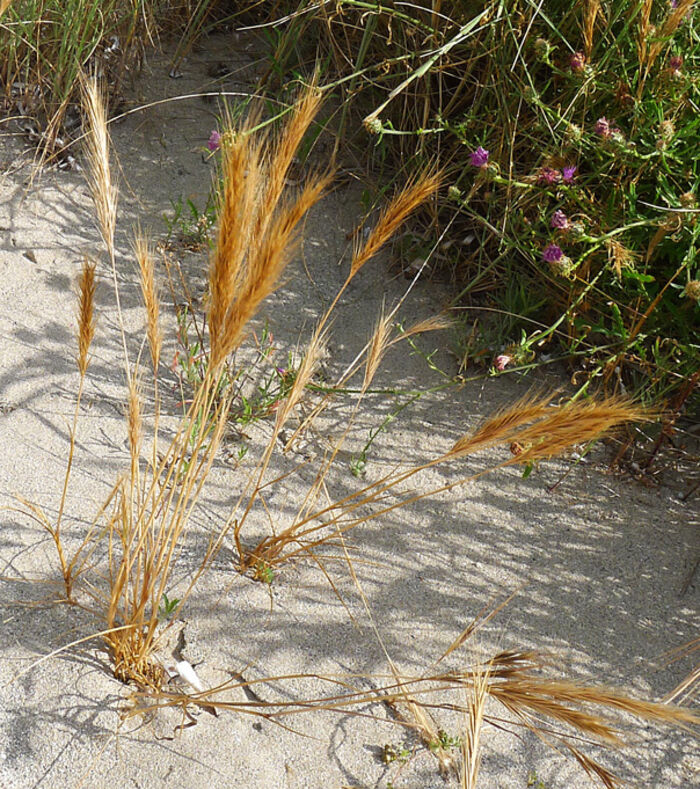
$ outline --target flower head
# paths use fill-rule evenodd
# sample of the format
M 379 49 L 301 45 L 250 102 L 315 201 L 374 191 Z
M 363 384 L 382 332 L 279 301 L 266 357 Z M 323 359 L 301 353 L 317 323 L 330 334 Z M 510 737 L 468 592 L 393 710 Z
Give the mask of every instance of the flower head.
M 557 183 L 561 180 L 561 173 L 557 170 L 547 166 L 542 168 L 538 178 L 538 182 L 543 185 L 553 185 Z
M 501 354 L 495 358 L 494 362 L 494 366 L 497 371 L 503 371 L 512 360 L 511 356 L 505 354 Z
M 490 152 L 479 145 L 470 155 L 470 163 L 472 166 L 480 168 L 486 166 L 488 162 Z
M 544 249 L 543 254 L 543 261 L 550 263 L 555 263 L 561 260 L 563 256 L 562 250 L 557 244 L 551 243 Z
M 374 135 L 380 134 L 383 130 L 383 126 L 382 122 L 379 118 L 375 117 L 369 117 L 364 119 L 363 123 L 368 133 Z
M 597 120 L 594 130 L 596 134 L 604 138 L 609 138 L 611 134 L 611 130 L 609 122 L 605 117 L 602 117 Z
M 697 303 L 700 303 L 700 280 L 692 280 L 687 283 L 685 290 L 685 295 L 689 298 Z
M 569 226 L 569 222 L 568 218 L 565 213 L 561 210 L 556 210 L 553 214 L 551 220 L 551 228 L 566 230 Z
M 570 165 L 563 167 L 561 171 L 563 183 L 568 184 L 573 183 L 577 167 L 576 165 Z
M 208 149 L 212 152 L 214 152 L 220 148 L 221 144 L 221 134 L 217 130 L 213 130 L 208 140 L 207 145 Z
M 574 73 L 578 73 L 584 70 L 586 62 L 586 58 L 583 52 L 577 51 L 572 54 L 570 58 L 569 63 L 571 69 Z

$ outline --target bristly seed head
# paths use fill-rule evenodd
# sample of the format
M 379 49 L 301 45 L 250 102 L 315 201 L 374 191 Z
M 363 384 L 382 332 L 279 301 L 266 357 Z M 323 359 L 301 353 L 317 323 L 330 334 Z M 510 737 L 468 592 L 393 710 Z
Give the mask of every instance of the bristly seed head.
M 85 375 L 89 361 L 89 349 L 95 333 L 94 306 L 95 284 L 95 264 L 86 259 L 84 262 L 79 281 L 78 333 L 79 352 L 78 357 L 78 365 L 81 376 Z

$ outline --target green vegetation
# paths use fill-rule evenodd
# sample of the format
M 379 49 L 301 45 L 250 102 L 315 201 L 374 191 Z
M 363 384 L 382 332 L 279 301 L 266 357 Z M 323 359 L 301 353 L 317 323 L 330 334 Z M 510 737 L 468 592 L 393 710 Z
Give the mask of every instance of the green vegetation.
M 697 411 L 700 358 L 700 271 L 698 265 L 698 162 L 700 89 L 696 72 L 700 49 L 696 10 L 693 1 L 615 3 L 592 0 L 577 4 L 555 0 L 544 5 L 530 2 L 376 4 L 341 0 L 332 8 L 286 2 L 283 11 L 307 9 L 278 27 L 272 74 L 288 76 L 312 62 L 324 63 L 327 87 L 343 98 L 338 133 L 360 146 L 373 137 L 373 154 L 365 163 L 384 179 L 401 178 L 420 162 L 437 160 L 446 168 L 448 185 L 430 212 L 431 232 L 441 239 L 437 259 L 458 284 L 455 306 L 464 311 L 464 361 L 506 372 L 562 359 L 572 364 L 579 395 L 594 390 L 631 393 L 664 409 Z

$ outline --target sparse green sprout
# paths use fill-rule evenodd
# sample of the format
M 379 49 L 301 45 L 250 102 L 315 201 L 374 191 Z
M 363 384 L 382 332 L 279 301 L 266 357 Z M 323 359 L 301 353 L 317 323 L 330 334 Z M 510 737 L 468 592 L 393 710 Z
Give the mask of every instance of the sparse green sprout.
M 161 600 L 161 603 L 158 609 L 158 618 L 160 622 L 168 621 L 171 619 L 180 602 L 180 598 L 169 599 L 166 593 L 164 593 Z
M 462 739 L 458 736 L 453 736 L 451 735 L 443 729 L 438 729 L 438 740 L 432 740 L 429 744 L 429 749 L 434 753 L 440 750 L 447 750 L 458 749 L 462 747 Z
M 390 743 L 385 743 L 382 750 L 381 759 L 384 764 L 388 765 L 396 762 L 403 763 L 407 762 L 411 755 L 411 751 L 407 748 L 403 746 Z
M 255 565 L 253 569 L 253 578 L 258 581 L 270 585 L 273 583 L 275 576 L 274 568 L 263 560 L 259 560 Z

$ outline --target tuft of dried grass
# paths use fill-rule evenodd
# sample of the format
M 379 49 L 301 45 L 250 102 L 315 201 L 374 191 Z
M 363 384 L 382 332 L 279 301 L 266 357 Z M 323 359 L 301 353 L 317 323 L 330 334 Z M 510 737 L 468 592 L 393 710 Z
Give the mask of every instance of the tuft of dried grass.
M 476 432 L 462 436 L 445 455 L 445 459 L 456 459 L 500 443 L 511 443 L 517 433 L 524 425 L 543 418 L 550 413 L 550 405 L 557 393 L 553 393 L 546 396 L 540 397 L 527 394 L 519 400 L 488 418 Z
M 294 200 L 283 202 L 282 196 L 286 175 L 296 150 L 318 109 L 321 100 L 313 82 L 300 97 L 275 143 L 265 146 L 265 136 L 254 138 L 250 130 L 251 124 L 234 134 L 232 141 L 224 143 L 223 152 L 223 189 L 220 199 L 219 223 L 215 248 L 211 259 L 209 277 L 210 300 L 208 314 L 211 347 L 210 362 L 213 368 L 218 367 L 240 344 L 244 327 L 264 300 L 276 287 L 293 251 L 298 224 L 309 209 L 321 198 L 331 180 L 330 173 L 312 176 Z M 273 154 L 264 153 L 270 146 Z

